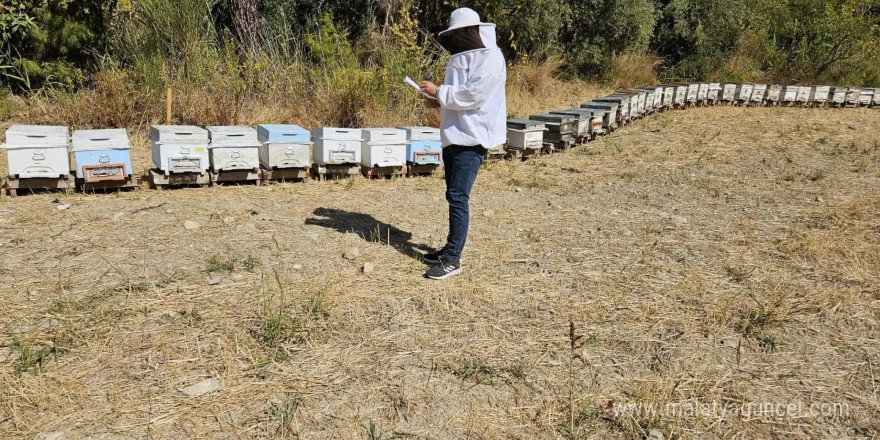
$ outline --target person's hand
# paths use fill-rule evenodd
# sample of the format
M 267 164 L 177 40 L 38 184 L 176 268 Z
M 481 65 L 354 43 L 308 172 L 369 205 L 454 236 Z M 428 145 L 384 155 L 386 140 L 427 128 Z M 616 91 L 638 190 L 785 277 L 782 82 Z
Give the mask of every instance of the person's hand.
M 429 109 L 437 109 L 441 107 L 441 106 L 438 100 L 434 99 L 425 99 L 425 106 Z
M 437 97 L 439 87 L 431 81 L 423 81 L 419 83 L 420 90 L 424 93 L 433 98 Z

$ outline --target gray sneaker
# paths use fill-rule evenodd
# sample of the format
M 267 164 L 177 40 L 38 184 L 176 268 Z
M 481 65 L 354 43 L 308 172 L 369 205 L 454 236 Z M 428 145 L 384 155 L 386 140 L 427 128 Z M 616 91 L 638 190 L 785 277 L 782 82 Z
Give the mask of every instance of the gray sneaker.
M 433 266 L 425 273 L 425 277 L 435 280 L 443 280 L 462 273 L 462 269 L 459 260 L 451 261 L 441 261 Z

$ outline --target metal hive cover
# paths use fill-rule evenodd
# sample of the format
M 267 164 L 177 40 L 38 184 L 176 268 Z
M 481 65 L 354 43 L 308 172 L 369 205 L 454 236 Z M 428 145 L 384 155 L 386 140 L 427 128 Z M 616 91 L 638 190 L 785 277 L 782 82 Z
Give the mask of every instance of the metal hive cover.
M 75 130 L 72 137 L 72 151 L 90 151 L 112 149 L 120 150 L 125 149 L 130 149 L 130 144 L 128 135 L 126 129 L 103 129 L 99 130 Z
M 67 147 L 69 143 L 69 129 L 65 126 L 18 125 L 12 125 L 6 132 L 6 142 L 3 146 L 8 149 L 39 147 Z
M 150 129 L 149 139 L 157 143 L 174 144 L 207 144 L 209 141 L 209 135 L 208 131 L 201 127 L 188 125 L 153 125 Z
M 310 140 L 310 132 L 301 126 L 293 124 L 258 124 L 257 129 L 259 142 L 264 143 L 308 143 Z
M 511 129 L 520 130 L 543 130 L 545 126 L 545 122 L 541 121 L 522 119 L 508 119 L 507 122 L 507 128 Z
M 248 126 L 209 126 L 207 128 L 210 134 L 211 142 L 211 147 L 234 147 L 257 146 L 261 145 L 258 139 L 257 131 L 253 128 Z

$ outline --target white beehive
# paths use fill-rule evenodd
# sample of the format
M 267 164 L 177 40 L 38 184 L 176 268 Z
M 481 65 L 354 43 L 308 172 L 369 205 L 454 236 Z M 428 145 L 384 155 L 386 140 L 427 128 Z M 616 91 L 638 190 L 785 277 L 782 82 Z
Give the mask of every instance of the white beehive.
M 812 103 L 813 92 L 814 88 L 810 86 L 799 86 L 797 91 L 796 102 L 803 104 Z
M 846 104 L 849 106 L 858 106 L 860 102 L 859 99 L 861 95 L 861 89 L 857 88 L 849 88 L 846 97 Z
M 210 162 L 208 150 L 209 142 L 209 132 L 201 127 L 193 126 L 155 125 L 150 128 L 151 153 L 154 165 L 166 175 L 173 173 L 199 173 L 204 174 L 210 166 Z
M 767 85 L 765 84 L 754 84 L 753 86 L 752 95 L 749 101 L 756 103 L 762 103 L 766 99 Z
M 675 103 L 675 92 L 676 88 L 673 86 L 663 86 L 663 98 L 662 102 L 664 107 L 672 107 Z
M 799 90 L 799 86 L 793 86 L 789 85 L 784 87 L 782 98 L 779 100 L 782 102 L 789 103 L 793 103 L 797 101 L 797 97 Z
M 258 139 L 257 131 L 253 128 L 248 126 L 208 126 L 211 141 L 209 146 L 211 169 L 214 172 L 237 170 L 256 170 L 260 168 L 259 155 L 260 143 Z
M 516 150 L 527 150 L 525 149 L 537 150 L 541 149 L 543 145 L 543 136 L 546 126 L 543 121 L 539 121 L 520 119 L 511 119 L 507 121 L 507 144 L 508 148 Z
M 813 96 L 813 101 L 818 104 L 824 104 L 829 102 L 830 96 L 831 87 L 827 86 L 816 86 Z
M 312 129 L 312 138 L 314 142 L 313 162 L 318 165 L 355 165 L 361 163 L 362 130 L 358 129 L 330 127 L 317 127 Z
M 66 176 L 70 174 L 69 142 L 69 131 L 67 126 L 51 126 L 13 125 L 6 131 L 6 143 L 2 146 L 7 150 L 9 175 L 19 178 L 52 177 Z
M 404 130 L 393 128 L 367 128 L 362 130 L 363 139 L 361 157 L 361 164 L 366 167 L 403 167 L 406 163 L 406 156 L 407 134 Z
M 691 83 L 687 85 L 686 98 L 686 102 L 693 103 L 697 102 L 698 98 L 699 87 L 699 83 Z
M 727 83 L 722 85 L 722 100 L 727 102 L 731 102 L 736 100 L 736 93 L 738 88 L 738 84 L 734 83 Z
M 776 105 L 780 100 L 782 96 L 783 90 L 783 86 L 779 85 L 770 85 L 767 90 L 766 99 L 770 105 Z
M 708 100 L 709 87 L 709 83 L 699 83 L 698 86 L 697 100 L 700 101 L 704 102 Z
M 868 88 L 862 88 L 859 98 L 859 105 L 867 107 L 873 105 L 874 95 L 874 89 Z
M 753 84 L 747 83 L 737 84 L 736 101 L 742 102 L 750 102 L 753 90 Z
M 297 125 L 279 124 L 260 124 L 257 129 L 260 145 L 259 152 L 260 164 L 268 170 L 297 168 L 301 169 L 310 167 L 312 147 L 309 131 Z
M 848 88 L 844 87 L 832 87 L 831 92 L 831 102 L 837 106 L 841 106 L 845 104 L 848 91 Z
M 709 83 L 709 87 L 707 95 L 707 99 L 710 101 L 719 101 L 722 96 L 722 87 L 720 83 Z

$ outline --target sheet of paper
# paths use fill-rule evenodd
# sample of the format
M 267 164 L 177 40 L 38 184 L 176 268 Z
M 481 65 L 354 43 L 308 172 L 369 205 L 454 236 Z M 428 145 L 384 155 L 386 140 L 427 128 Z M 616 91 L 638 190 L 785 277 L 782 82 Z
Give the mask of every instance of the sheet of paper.
M 407 77 L 409 76 L 405 77 L 405 83 L 406 83 L 411 86 L 417 91 L 425 97 L 429 98 L 430 99 L 436 99 L 422 92 L 418 84 L 409 77 Z

